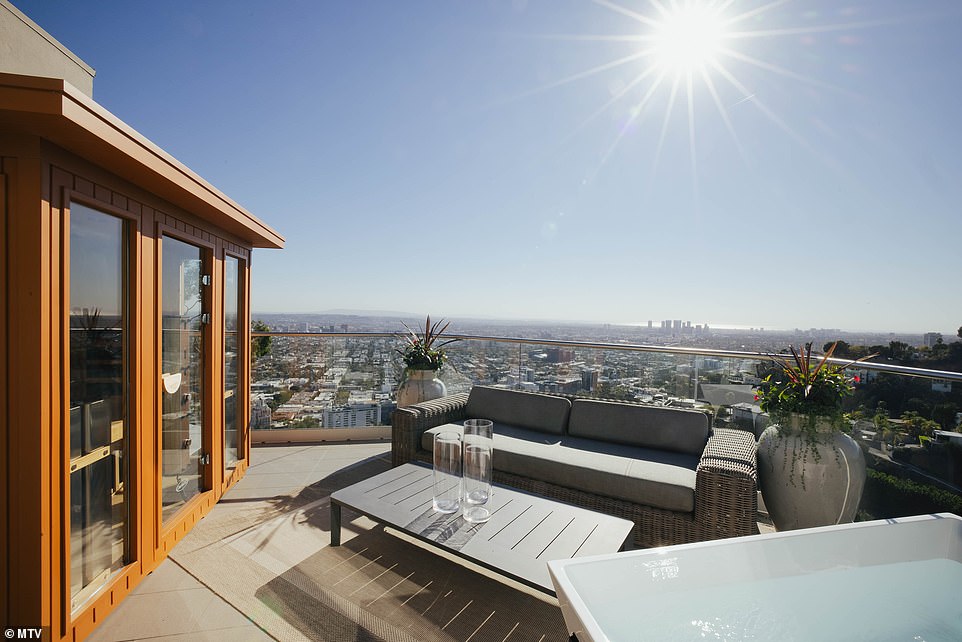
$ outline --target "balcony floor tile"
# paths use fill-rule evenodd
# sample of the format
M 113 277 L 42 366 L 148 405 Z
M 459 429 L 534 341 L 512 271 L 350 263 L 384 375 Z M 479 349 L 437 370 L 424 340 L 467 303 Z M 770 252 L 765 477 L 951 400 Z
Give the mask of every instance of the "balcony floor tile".
M 253 448 L 250 470 L 171 552 L 170 557 L 135 590 L 89 639 L 100 642 L 149 638 L 168 640 L 356 640 L 391 639 L 400 641 L 445 640 L 568 640 L 556 600 L 381 526 L 364 517 L 344 511 L 342 547 L 330 548 L 329 493 L 390 468 L 390 442 L 310 445 L 276 445 Z

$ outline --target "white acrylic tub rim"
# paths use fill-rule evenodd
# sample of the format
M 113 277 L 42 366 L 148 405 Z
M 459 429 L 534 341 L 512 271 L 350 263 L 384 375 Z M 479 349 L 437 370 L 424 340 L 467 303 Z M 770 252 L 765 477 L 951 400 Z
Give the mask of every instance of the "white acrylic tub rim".
M 697 586 L 725 585 L 732 582 L 796 575 L 830 569 L 943 558 L 962 562 L 962 517 L 947 512 L 709 541 L 548 562 L 549 571 L 569 630 L 579 634 L 579 640 L 605 640 L 604 627 L 595 620 L 582 597 L 582 591 L 607 591 L 617 595 L 632 594 L 643 600 L 646 593 L 664 591 L 667 581 L 676 590 Z M 597 583 L 592 575 L 604 580 Z

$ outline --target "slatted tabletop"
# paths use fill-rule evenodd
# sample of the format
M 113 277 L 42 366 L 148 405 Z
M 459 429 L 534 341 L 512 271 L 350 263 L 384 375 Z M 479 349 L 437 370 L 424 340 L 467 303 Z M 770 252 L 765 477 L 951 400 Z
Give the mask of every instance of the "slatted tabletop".
M 554 589 L 548 573 L 547 561 L 615 552 L 621 550 L 632 529 L 631 521 L 602 514 L 498 485 L 494 487 L 488 504 L 492 514 L 488 522 L 477 524 L 466 522 L 459 513 L 443 514 L 433 511 L 433 472 L 430 467 L 418 464 L 405 464 L 333 493 L 331 497 L 331 538 L 333 547 L 340 544 L 340 513 L 343 506 L 437 546 L 528 585 L 554 595 Z

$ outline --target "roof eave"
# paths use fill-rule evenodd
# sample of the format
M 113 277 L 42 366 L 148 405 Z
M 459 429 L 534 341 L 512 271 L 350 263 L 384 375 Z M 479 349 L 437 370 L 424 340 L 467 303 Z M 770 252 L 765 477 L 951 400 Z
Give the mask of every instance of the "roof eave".
M 67 82 L 55 79 L 0 73 L 0 124 L 37 135 L 102 167 L 121 177 L 134 183 L 195 214 L 256 247 L 281 249 L 285 238 L 156 145 Z

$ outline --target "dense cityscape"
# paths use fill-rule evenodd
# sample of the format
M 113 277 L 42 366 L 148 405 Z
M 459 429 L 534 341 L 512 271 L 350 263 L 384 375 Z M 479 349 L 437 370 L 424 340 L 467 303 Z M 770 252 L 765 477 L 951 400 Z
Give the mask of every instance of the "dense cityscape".
M 755 397 L 757 386 L 773 364 L 761 355 L 783 352 L 790 346 L 812 342 L 818 351 L 837 341 L 836 356 L 852 359 L 874 353 L 873 362 L 951 372 L 962 372 L 962 340 L 936 332 L 913 334 L 847 332 L 836 329 L 722 329 L 678 319 L 633 326 L 456 319 L 445 336 L 465 337 L 444 347 L 448 359 L 439 376 L 449 393 L 466 392 L 475 384 L 529 391 L 613 399 L 706 411 L 715 427 L 738 427 L 759 434 L 769 424 Z M 406 326 L 423 328 L 423 320 L 397 316 L 254 314 L 254 332 L 281 333 L 253 338 L 252 429 L 265 436 L 270 431 L 348 429 L 389 426 L 404 368 L 400 353 Z M 962 441 L 955 438 L 962 424 L 962 387 L 944 379 L 907 376 L 857 367 L 849 370 L 855 393 L 847 403 L 852 430 L 866 455 L 870 475 L 861 507 L 863 518 L 903 511 L 962 511 Z M 711 350 L 753 353 L 745 356 L 711 354 Z
M 687 406 L 727 406 L 752 401 L 752 390 L 767 363 L 756 360 L 572 346 L 551 346 L 550 341 L 613 345 L 635 345 L 690 349 L 777 353 L 809 341 L 818 347 L 838 340 L 842 346 L 870 346 L 875 353 L 899 348 L 898 364 L 912 358 L 925 362 L 952 347 L 953 339 L 934 332 L 917 335 L 886 333 L 855 333 L 832 329 L 777 331 L 760 328 L 722 329 L 685 320 L 661 321 L 635 326 L 468 320 L 455 320 L 447 334 L 506 339 L 501 341 L 471 339 L 455 342 L 447 346 L 448 361 L 440 376 L 450 392 L 465 391 L 473 384 L 495 385 L 531 391 L 579 394 Z M 254 427 L 344 427 L 388 424 L 403 369 L 398 351 L 405 326 L 418 327 L 420 321 L 408 318 L 350 315 L 255 315 L 257 328 L 284 333 L 385 333 L 389 336 L 335 338 L 309 335 L 271 337 L 269 351 L 255 360 L 253 384 Z M 954 399 L 950 384 L 934 384 L 936 391 Z

